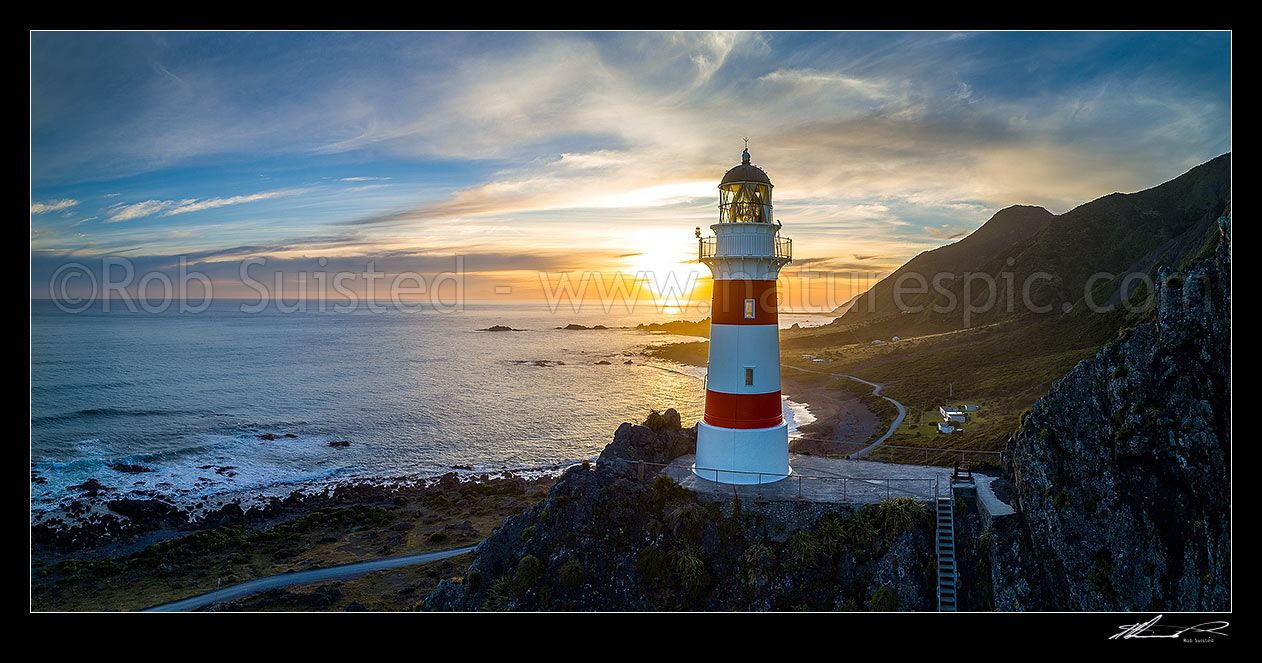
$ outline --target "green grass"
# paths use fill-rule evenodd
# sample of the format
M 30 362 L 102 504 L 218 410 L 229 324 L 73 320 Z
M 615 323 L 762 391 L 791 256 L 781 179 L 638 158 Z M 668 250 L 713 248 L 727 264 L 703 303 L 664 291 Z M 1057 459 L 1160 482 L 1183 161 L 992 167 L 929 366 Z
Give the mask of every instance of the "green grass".
M 1096 316 L 1076 323 L 1075 332 L 1061 324 L 1024 321 L 932 335 L 878 345 L 866 343 L 810 348 L 829 359 L 828 371 L 849 374 L 884 385 L 882 394 L 900 401 L 908 410 L 907 420 L 884 445 L 999 451 L 1008 434 L 1020 426 L 1020 414 L 1046 393 L 1054 381 L 1062 377 L 1080 361 L 1095 354 L 1102 343 L 1117 334 L 1112 325 L 1121 322 L 1121 316 Z M 940 434 L 936 432 L 939 405 L 964 403 L 980 405 L 958 433 Z M 926 463 L 925 452 L 878 449 L 871 458 L 897 462 Z M 819 366 L 800 360 L 805 339 L 799 339 L 792 351 L 783 353 L 786 363 L 819 370 Z M 889 404 L 882 399 L 872 398 L 864 401 L 888 423 L 893 417 L 882 412 Z M 959 459 L 958 454 L 929 453 L 930 464 L 952 464 Z M 865 385 L 851 381 L 845 388 L 859 391 Z M 919 425 L 921 411 L 926 425 Z

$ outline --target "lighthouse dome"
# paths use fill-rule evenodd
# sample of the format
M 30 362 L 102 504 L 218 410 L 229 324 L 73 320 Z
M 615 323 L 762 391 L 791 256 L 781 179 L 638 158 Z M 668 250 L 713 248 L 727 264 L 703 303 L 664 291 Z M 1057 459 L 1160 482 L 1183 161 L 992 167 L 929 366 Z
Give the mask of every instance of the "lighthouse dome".
M 751 182 L 771 184 L 769 177 L 763 170 L 756 166 L 750 164 L 748 151 L 743 154 L 743 163 L 732 168 L 725 174 L 721 181 L 720 186 L 735 182 Z

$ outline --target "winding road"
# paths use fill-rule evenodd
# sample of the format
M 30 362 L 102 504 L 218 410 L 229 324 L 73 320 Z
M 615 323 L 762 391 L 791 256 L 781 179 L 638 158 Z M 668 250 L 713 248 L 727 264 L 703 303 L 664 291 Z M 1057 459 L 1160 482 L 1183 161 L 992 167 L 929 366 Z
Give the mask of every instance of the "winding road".
M 887 432 L 881 437 L 866 447 L 849 455 L 852 459 L 866 457 L 869 453 L 893 434 L 905 418 L 906 410 L 902 404 L 890 397 L 881 395 L 881 385 L 874 383 L 846 374 L 840 374 L 823 371 L 818 371 L 799 367 L 788 364 L 782 364 L 782 366 L 804 372 L 847 378 L 873 387 L 873 395 L 883 398 L 896 406 L 898 412 Z
M 444 559 L 473 551 L 476 545 L 459 548 L 388 558 L 337 566 L 281 574 L 259 578 L 189 598 L 145 609 L 143 612 L 175 612 L 192 611 L 219 602 L 242 597 L 270 589 L 346 577 Z

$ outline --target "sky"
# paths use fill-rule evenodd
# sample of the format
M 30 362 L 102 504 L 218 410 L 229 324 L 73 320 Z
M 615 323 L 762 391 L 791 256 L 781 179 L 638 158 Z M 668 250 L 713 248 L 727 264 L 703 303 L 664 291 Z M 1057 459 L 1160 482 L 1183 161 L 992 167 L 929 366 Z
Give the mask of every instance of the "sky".
M 30 39 L 31 297 L 49 297 L 61 267 L 82 264 L 97 279 L 133 287 L 144 273 L 193 271 L 206 276 L 216 297 L 256 297 L 242 273 L 290 298 L 318 272 L 382 273 L 384 283 L 409 272 L 431 282 L 439 273 L 459 274 L 466 298 L 555 298 L 565 284 L 590 299 L 622 274 L 638 296 L 708 298 L 708 268 L 696 263 L 695 231 L 717 221 L 717 183 L 745 146 L 772 180 L 774 209 L 794 247 L 794 261 L 782 274 L 788 309 L 823 310 L 839 304 L 921 252 L 960 239 L 1009 204 L 1034 204 L 1059 214 L 1101 196 L 1153 187 L 1231 149 L 1231 34 L 1227 32 L 598 32 L 262 32 L 32 32 Z M 344 288 L 363 294 L 371 279 L 352 276 Z

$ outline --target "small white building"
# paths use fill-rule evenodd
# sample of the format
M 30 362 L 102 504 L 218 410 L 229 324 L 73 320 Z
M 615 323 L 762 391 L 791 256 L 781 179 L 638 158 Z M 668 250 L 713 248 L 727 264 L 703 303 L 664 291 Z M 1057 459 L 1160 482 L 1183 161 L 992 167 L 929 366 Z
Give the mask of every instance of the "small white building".
M 939 433 L 951 433 L 955 431 L 955 427 L 946 423 L 938 423 L 937 425 Z
M 945 422 L 958 422 L 962 423 L 966 421 L 966 415 L 964 411 L 958 407 L 954 406 L 940 406 L 939 412 Z
M 962 410 L 966 412 L 974 412 L 978 410 L 979 406 L 974 404 L 962 405 Z

